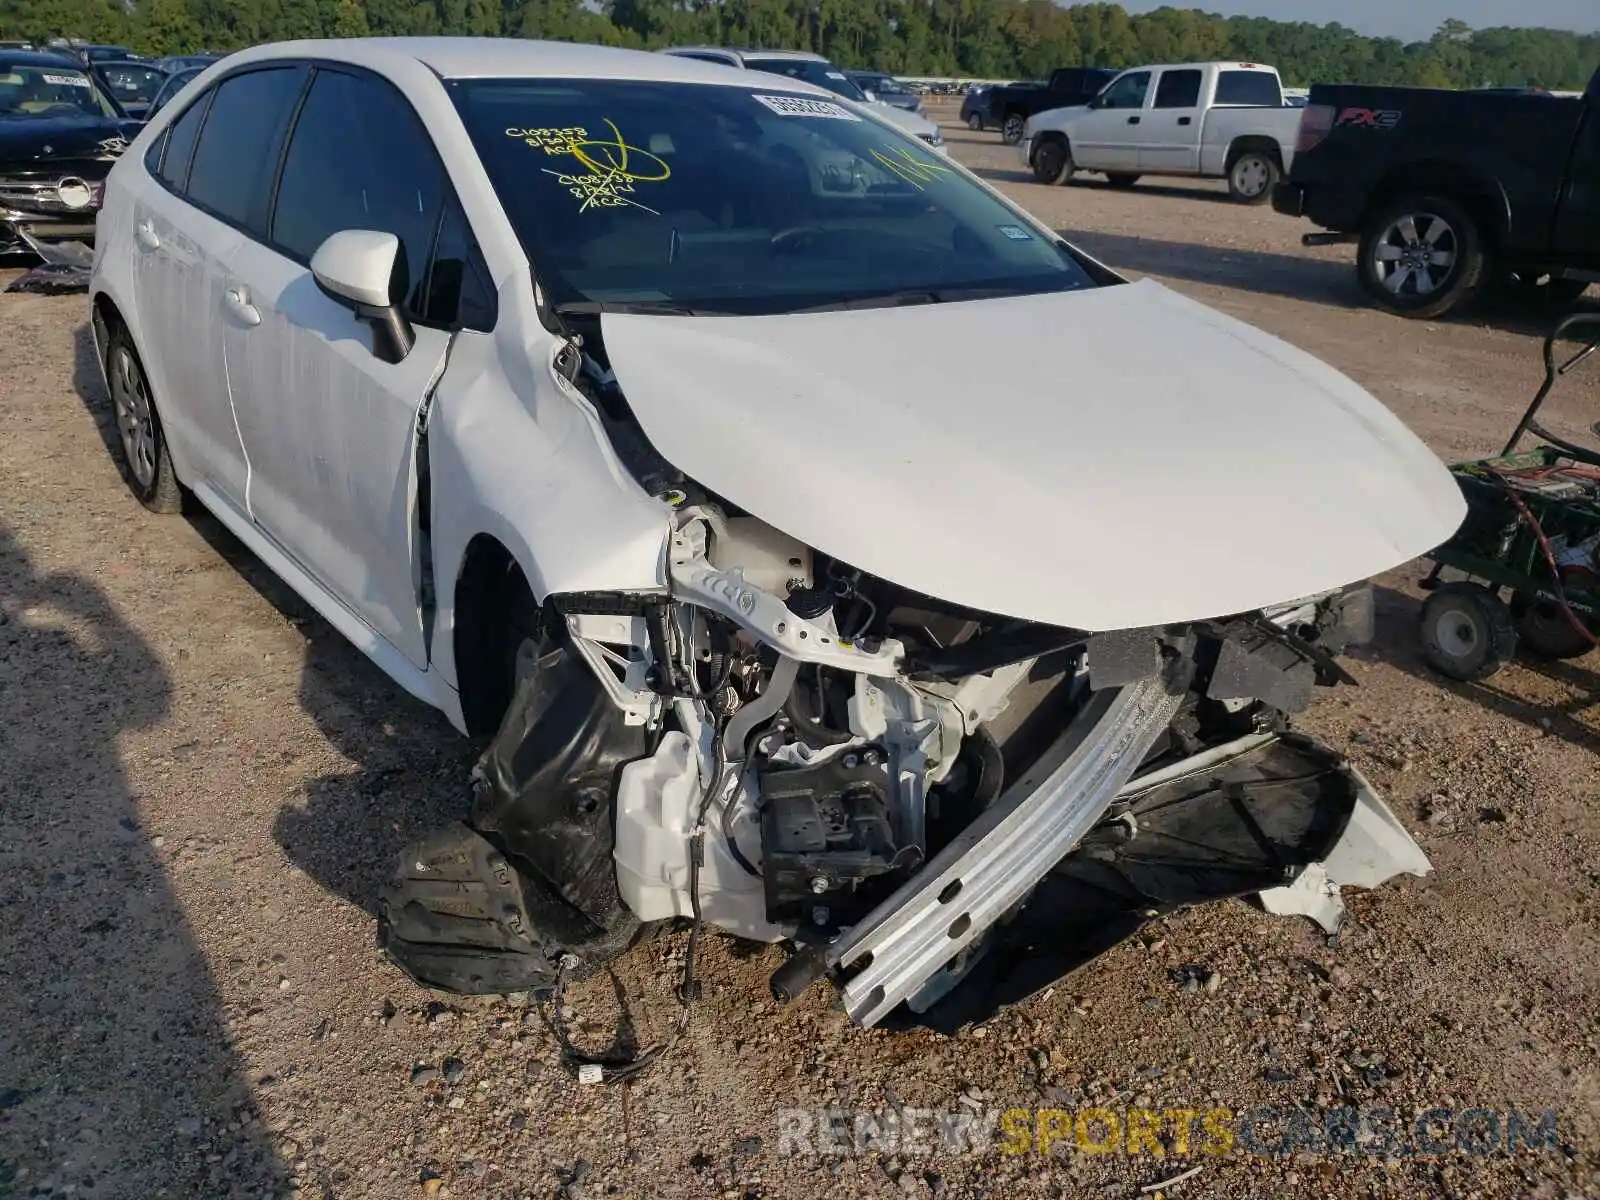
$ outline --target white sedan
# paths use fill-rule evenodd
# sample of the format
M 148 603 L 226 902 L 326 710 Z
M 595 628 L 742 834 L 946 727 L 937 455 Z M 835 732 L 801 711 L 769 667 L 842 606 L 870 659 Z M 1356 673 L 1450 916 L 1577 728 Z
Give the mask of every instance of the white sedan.
M 91 289 L 93 321 L 133 493 L 157 513 L 200 502 L 396 681 L 489 744 L 470 821 L 408 850 L 385 901 L 384 934 L 393 961 L 427 984 L 485 993 L 551 985 L 561 968 L 605 962 L 650 923 L 683 915 L 739 935 L 806 946 L 774 986 L 787 995 L 826 973 L 858 1022 L 1007 999 L 1011 965 L 1067 970 L 1082 947 L 1109 945 L 1159 907 L 1265 890 L 1277 910 L 1336 920 L 1337 887 L 1428 867 L 1395 820 L 1333 753 L 1281 732 L 1364 623 L 1360 582 L 1448 538 L 1464 509 L 1448 473 L 1390 412 L 1348 379 L 1292 347 L 1149 282 L 1127 284 L 950 160 L 808 83 L 664 55 L 512 39 L 308 41 L 255 48 L 216 63 L 158 114 L 109 176 Z M 1177 883 L 1152 865 L 1189 857 Z

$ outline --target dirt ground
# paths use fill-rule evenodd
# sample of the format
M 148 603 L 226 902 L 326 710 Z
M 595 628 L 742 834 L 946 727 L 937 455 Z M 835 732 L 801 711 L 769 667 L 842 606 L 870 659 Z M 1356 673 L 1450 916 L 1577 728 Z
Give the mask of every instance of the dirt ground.
M 1173 1196 L 1589 1197 L 1600 1193 L 1600 833 L 1596 661 L 1514 666 L 1483 686 L 1451 686 L 1426 673 L 1412 647 L 1416 568 L 1381 581 L 1379 642 L 1351 665 L 1362 686 L 1326 693 L 1302 725 L 1346 750 L 1379 783 L 1434 862 L 1435 874 L 1352 898 L 1350 924 L 1333 940 L 1301 918 L 1270 918 L 1243 904 L 1216 905 L 1159 923 L 1045 995 L 957 1037 L 853 1031 L 818 989 L 787 1011 L 767 1000 L 766 978 L 781 956 L 710 938 L 703 960 L 704 999 L 685 1038 L 656 1069 L 626 1087 L 579 1086 L 524 999 L 469 1003 L 415 989 L 374 950 L 374 890 L 407 839 L 463 812 L 471 746 L 385 679 L 208 517 L 154 518 L 127 496 L 108 452 L 109 408 L 93 364 L 82 299 L 5 295 L 0 317 L 0 739 L 0 1196 L 155 1197 L 972 1197 L 1138 1196 L 1161 1193 Z M 1303 250 L 1298 222 L 1228 203 L 1219 187 L 1148 183 L 1122 194 L 1093 182 L 1055 190 L 1029 182 L 997 137 L 950 129 L 956 155 L 1115 268 L 1149 275 L 1309 349 L 1371 388 L 1447 459 L 1495 450 L 1539 380 L 1537 320 L 1513 314 L 1434 324 L 1400 321 L 1364 305 L 1345 249 Z M 793 1110 L 828 1106 L 883 1117 L 909 1108 L 990 1117 L 1004 1109 L 1131 1110 L 1393 1109 L 1404 1133 L 1426 1109 L 1556 1112 L 1556 1135 L 1540 1149 L 1379 1154 L 1370 1140 L 1342 1151 L 1272 1154 L 1276 1125 L 1220 1141 L 1102 1154 L 1103 1124 L 1045 1154 L 891 1144 L 868 1154 L 795 1154 Z M 590 1049 L 655 1042 L 671 1027 L 682 934 L 666 934 L 568 995 L 578 1040 Z M 1592 378 L 1561 411 L 1577 430 L 1599 415 Z M 1071 402 L 1072 363 L 1060 363 L 1061 399 Z

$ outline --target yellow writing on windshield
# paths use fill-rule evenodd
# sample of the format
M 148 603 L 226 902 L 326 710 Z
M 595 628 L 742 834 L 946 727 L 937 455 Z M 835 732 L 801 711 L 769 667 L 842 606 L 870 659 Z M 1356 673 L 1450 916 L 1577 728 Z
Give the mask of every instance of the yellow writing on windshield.
M 949 173 L 949 168 L 929 159 L 915 154 L 907 148 L 897 147 L 887 150 L 875 148 L 870 152 L 878 164 L 919 190 L 926 184 L 934 181 L 941 175 Z
M 662 182 L 671 177 L 670 167 L 661 157 L 628 143 L 615 123 L 608 118 L 603 118 L 611 133 L 611 139 L 592 137 L 584 127 L 526 129 L 508 128 L 507 134 L 548 155 L 571 155 L 582 169 L 562 171 L 542 169 L 581 203 L 578 210 L 631 207 L 656 215 L 657 211 L 632 198 L 637 184 Z

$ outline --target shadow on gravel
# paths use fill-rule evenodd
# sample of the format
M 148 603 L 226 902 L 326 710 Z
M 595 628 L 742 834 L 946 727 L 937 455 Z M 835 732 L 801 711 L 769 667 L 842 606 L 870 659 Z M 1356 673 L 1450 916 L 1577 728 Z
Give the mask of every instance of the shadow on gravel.
M 1496 713 L 1600 755 L 1600 732 L 1580 715 L 1600 706 L 1600 675 L 1590 665 L 1600 665 L 1600 655 L 1572 661 L 1556 661 L 1520 656 L 1516 666 L 1578 692 L 1572 699 L 1552 704 L 1534 703 L 1499 686 L 1500 676 L 1470 683 L 1454 681 L 1436 673 L 1422 659 L 1415 632 L 1421 603 L 1406 594 L 1382 586 L 1374 587 L 1377 627 L 1374 643 L 1351 656 L 1385 662 L 1429 686 L 1439 688 Z
M 240 1060 L 230 1049 L 217 991 L 160 858 L 145 831 L 118 754 L 119 735 L 159 724 L 169 712 L 171 684 L 159 660 L 89 579 L 38 569 L 10 532 L 0 527 L 0 691 L 6 710 L 0 729 L 0 1049 L 0 1196 L 274 1196 L 287 1190 L 287 1177 L 267 1139 Z

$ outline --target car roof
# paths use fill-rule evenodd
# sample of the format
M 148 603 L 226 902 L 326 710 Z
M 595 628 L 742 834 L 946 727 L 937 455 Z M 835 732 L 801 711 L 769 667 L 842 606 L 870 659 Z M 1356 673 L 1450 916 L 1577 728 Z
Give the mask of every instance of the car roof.
M 452 37 L 407 37 L 399 38 L 321 39 L 265 44 L 230 56 L 229 62 L 241 63 L 280 58 L 325 58 L 368 67 L 381 73 L 409 62 L 420 63 L 444 79 L 493 78 L 583 78 L 750 86 L 749 74 L 737 68 L 679 56 L 587 44 L 504 38 Z M 786 86 L 820 95 L 830 95 L 801 81 L 790 81 Z
M 7 68 L 31 66 L 45 68 L 63 68 L 82 73 L 82 68 L 77 60 L 63 53 L 39 51 L 0 50 L 0 65 Z

